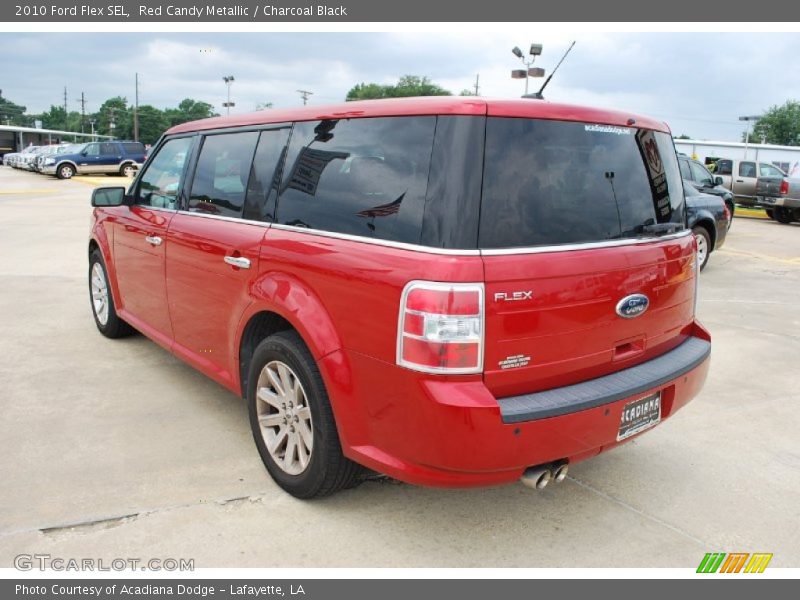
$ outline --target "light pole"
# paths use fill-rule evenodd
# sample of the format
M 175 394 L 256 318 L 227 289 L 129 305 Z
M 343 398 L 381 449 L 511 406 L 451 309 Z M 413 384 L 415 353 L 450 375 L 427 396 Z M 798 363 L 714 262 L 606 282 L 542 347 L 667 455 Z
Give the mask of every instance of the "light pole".
M 230 101 L 230 92 L 231 86 L 235 79 L 233 75 L 223 76 L 223 80 L 227 87 L 227 102 L 223 103 L 223 107 L 227 107 L 227 115 L 229 116 L 231 107 L 235 106 L 235 103 Z
M 526 61 L 523 53 L 519 47 L 513 47 L 512 53 L 519 58 L 526 68 L 520 69 L 512 70 L 511 77 L 515 79 L 525 79 L 525 95 L 527 96 L 529 91 L 528 88 L 530 77 L 543 77 L 545 73 L 544 69 L 538 68 L 531 68 L 537 56 L 540 56 L 542 52 L 542 44 L 531 44 L 529 52 L 531 58 Z
M 748 148 L 749 144 L 750 126 L 750 122 L 756 121 L 760 118 L 760 114 L 755 116 L 740 116 L 738 120 L 747 122 L 746 138 L 745 142 L 744 159 L 747 159 Z

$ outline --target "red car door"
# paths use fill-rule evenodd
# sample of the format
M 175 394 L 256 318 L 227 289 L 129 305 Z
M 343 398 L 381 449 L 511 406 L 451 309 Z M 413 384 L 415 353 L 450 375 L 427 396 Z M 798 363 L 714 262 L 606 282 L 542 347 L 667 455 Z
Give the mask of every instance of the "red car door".
M 170 347 L 173 334 L 167 302 L 165 275 L 165 260 L 168 244 L 168 228 L 176 213 L 178 196 L 187 158 L 194 138 L 184 137 L 170 140 L 161 146 L 136 183 L 133 190 L 133 204 L 120 210 L 114 226 L 114 260 L 121 299 L 120 316 L 147 335 L 165 347 Z
M 228 387 L 236 390 L 239 382 L 237 371 L 238 357 L 235 338 L 239 320 L 250 302 L 249 285 L 258 275 L 259 249 L 269 223 L 265 210 L 267 199 L 274 204 L 274 174 L 288 136 L 288 127 L 262 131 L 252 131 L 207 135 L 202 143 L 188 196 L 188 210 L 176 214 L 170 225 L 166 269 L 167 291 L 175 338 L 174 353 Z

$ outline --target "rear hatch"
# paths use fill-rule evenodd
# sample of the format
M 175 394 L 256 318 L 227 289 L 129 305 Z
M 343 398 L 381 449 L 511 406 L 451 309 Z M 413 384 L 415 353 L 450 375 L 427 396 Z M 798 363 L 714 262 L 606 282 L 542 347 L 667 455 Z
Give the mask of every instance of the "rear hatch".
M 486 294 L 485 383 L 498 398 L 558 387 L 597 377 L 644 362 L 679 345 L 686 338 L 694 316 L 694 241 L 685 226 L 685 208 L 682 184 L 671 136 L 665 132 L 592 123 L 499 117 L 488 117 L 479 241 L 484 257 Z

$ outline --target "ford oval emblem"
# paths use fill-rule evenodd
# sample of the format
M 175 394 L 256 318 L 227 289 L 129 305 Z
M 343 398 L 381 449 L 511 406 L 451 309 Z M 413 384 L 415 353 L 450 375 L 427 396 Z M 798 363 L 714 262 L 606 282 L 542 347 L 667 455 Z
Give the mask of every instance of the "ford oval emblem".
M 616 304 L 616 311 L 619 316 L 625 318 L 632 318 L 637 317 L 644 313 L 649 308 L 649 300 L 647 296 L 643 294 L 633 294 L 623 298 Z

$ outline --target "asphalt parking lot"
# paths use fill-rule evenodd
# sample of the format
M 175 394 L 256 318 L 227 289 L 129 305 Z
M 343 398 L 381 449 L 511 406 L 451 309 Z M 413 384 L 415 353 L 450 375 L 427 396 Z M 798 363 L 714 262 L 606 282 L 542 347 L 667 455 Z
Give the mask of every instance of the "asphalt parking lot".
M 696 567 L 706 552 L 773 552 L 771 567 L 800 567 L 800 458 L 798 365 L 800 344 L 800 223 L 788 226 L 762 219 L 736 218 L 724 249 L 712 255 L 700 282 L 699 315 L 714 339 L 711 372 L 699 398 L 662 426 L 627 445 L 571 469 L 568 481 L 536 493 L 518 484 L 491 489 L 437 490 L 377 480 L 321 501 L 299 502 L 281 491 L 265 473 L 252 440 L 244 402 L 143 337 L 111 341 L 97 333 L 90 311 L 86 280 L 91 181 L 64 181 L 0 167 L 0 352 L 0 411 L 0 567 L 12 567 L 14 556 L 23 553 L 82 558 L 151 557 L 194 558 L 196 567 Z

